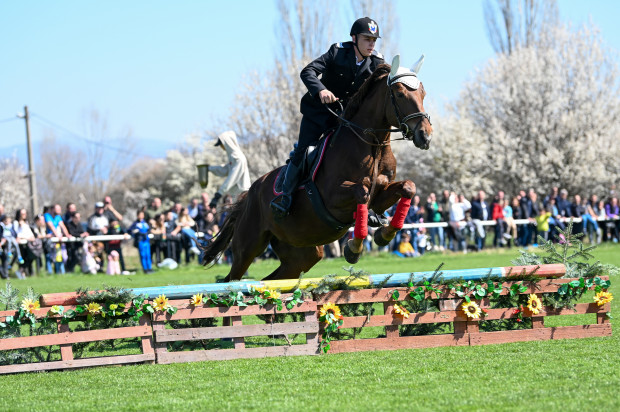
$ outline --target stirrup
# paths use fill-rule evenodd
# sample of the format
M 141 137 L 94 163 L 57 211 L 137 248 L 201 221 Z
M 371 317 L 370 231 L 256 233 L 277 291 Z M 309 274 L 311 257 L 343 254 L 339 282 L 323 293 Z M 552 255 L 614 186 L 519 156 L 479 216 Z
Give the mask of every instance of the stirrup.
M 276 219 L 280 219 L 286 217 L 289 213 L 291 202 L 291 196 L 284 194 L 278 196 L 271 201 L 270 206 L 272 213 Z

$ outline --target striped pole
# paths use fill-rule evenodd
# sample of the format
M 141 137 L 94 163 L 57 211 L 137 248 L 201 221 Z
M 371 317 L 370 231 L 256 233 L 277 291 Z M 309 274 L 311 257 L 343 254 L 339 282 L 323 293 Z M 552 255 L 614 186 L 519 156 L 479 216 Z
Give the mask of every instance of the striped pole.
M 242 281 L 238 282 L 151 287 L 128 289 L 137 295 L 145 295 L 149 300 L 162 294 L 171 299 L 182 299 L 189 298 L 196 293 L 211 294 L 226 294 L 230 292 L 238 292 L 249 293 L 249 286 L 277 289 L 283 292 L 291 292 L 297 288 L 304 289 L 317 286 L 322 282 L 324 278 L 308 278 L 304 279 L 273 280 L 269 281 Z M 441 271 L 441 281 L 460 280 L 480 280 L 488 277 L 499 278 L 508 278 L 525 274 L 545 278 L 553 278 L 562 277 L 566 271 L 565 265 L 559 264 L 482 268 L 451 270 Z M 337 280 L 346 281 L 349 286 L 365 288 L 376 286 L 391 287 L 406 286 L 410 281 L 415 284 L 432 278 L 434 271 L 426 271 L 422 272 L 416 272 L 385 274 L 374 274 L 357 277 L 343 276 L 336 278 Z M 69 304 L 75 304 L 76 292 L 66 293 L 46 294 L 41 297 L 41 306 L 47 306 Z

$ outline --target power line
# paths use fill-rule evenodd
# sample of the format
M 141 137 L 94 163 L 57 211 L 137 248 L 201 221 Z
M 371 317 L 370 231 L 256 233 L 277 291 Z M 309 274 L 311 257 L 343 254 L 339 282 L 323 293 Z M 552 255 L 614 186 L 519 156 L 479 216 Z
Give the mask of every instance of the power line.
M 31 113 L 32 118 L 35 120 L 39 120 L 47 125 L 66 133 L 75 140 L 81 141 L 85 141 L 91 144 L 99 146 L 106 149 L 122 153 L 130 154 L 135 156 L 139 155 L 133 151 L 130 151 L 126 149 L 108 145 L 98 141 L 85 137 L 74 132 L 40 115 L 35 113 Z
M 0 119 L 0 124 L 3 123 L 16 120 L 19 118 L 15 116 L 8 118 L 1 120 Z

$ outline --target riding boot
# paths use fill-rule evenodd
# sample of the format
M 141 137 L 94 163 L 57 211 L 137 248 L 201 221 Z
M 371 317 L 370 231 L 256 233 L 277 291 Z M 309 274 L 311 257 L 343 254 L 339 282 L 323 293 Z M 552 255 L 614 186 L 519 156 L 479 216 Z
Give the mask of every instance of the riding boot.
M 300 176 L 301 169 L 302 168 L 290 161 L 287 168 L 282 187 L 282 194 L 273 199 L 270 205 L 274 217 L 278 219 L 288 216 L 292 202 L 292 194 L 297 187 Z

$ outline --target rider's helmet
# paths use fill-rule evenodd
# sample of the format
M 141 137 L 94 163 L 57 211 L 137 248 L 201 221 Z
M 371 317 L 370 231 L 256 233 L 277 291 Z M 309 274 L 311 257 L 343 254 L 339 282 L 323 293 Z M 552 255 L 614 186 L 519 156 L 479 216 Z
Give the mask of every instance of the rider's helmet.
M 376 38 L 381 38 L 379 34 L 379 27 L 377 23 L 372 19 L 368 17 L 364 17 L 356 20 L 353 24 L 351 28 L 350 34 L 351 36 L 360 34 Z

